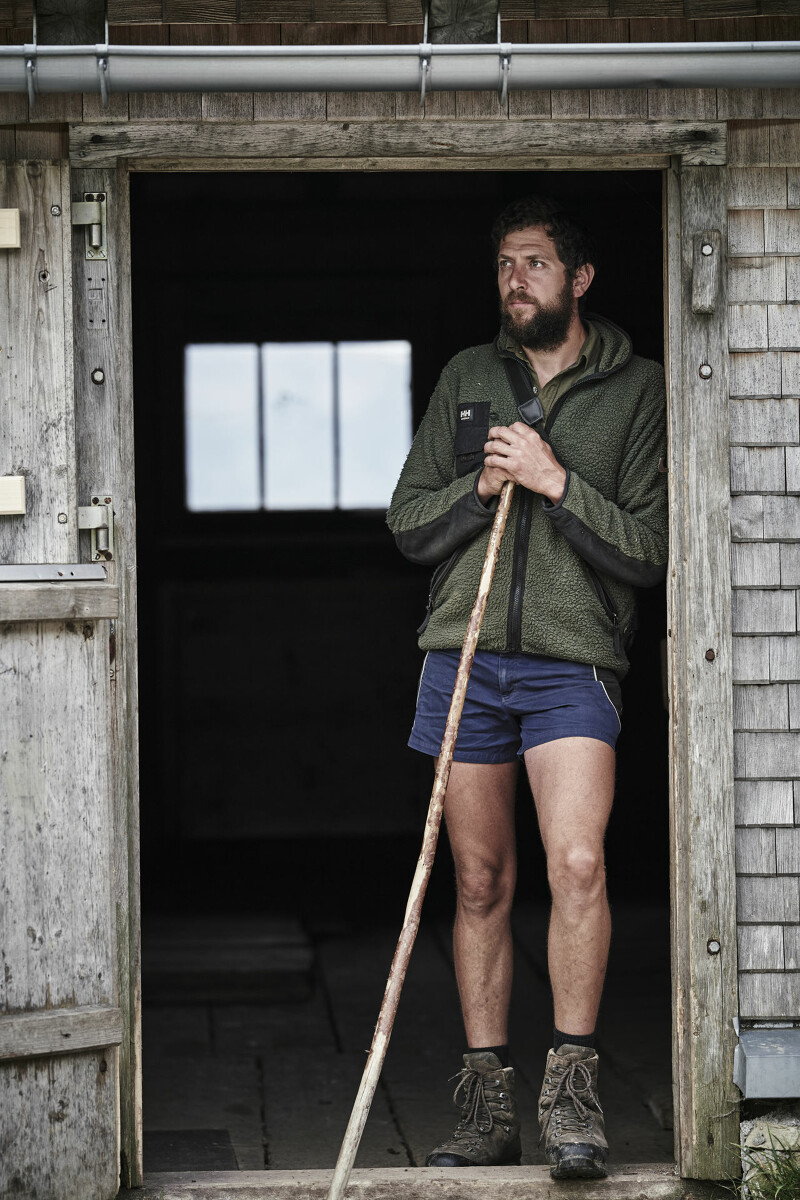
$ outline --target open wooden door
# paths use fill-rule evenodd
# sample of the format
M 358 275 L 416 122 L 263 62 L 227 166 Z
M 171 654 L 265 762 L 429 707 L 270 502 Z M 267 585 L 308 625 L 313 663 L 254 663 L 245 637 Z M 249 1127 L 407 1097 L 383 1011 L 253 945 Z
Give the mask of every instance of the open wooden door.
M 134 622 L 131 600 L 134 546 L 131 434 L 119 421 L 120 380 L 128 381 L 129 334 L 119 332 L 117 286 L 127 295 L 127 258 L 119 258 L 115 221 L 101 222 L 105 249 L 87 260 L 85 228 L 72 226 L 72 200 L 83 201 L 84 180 L 71 181 L 67 163 L 15 162 L 0 166 L 0 206 L 21 210 L 21 248 L 0 252 L 0 476 L 25 477 L 25 513 L 0 516 L 0 1079 L 0 1195 L 36 1196 L 38 1200 L 111 1200 L 122 1182 L 140 1179 L 136 1115 L 139 1071 L 137 1057 L 138 903 L 129 899 L 137 890 Z

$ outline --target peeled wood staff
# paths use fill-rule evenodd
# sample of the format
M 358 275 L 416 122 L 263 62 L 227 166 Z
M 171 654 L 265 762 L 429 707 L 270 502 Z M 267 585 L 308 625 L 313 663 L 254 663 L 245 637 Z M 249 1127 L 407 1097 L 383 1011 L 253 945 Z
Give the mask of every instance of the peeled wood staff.
M 327 1200 L 343 1200 L 387 1050 L 411 953 L 419 925 L 423 900 L 434 861 L 444 802 L 466 690 L 515 484 L 508 480 L 503 486 L 488 545 L 477 594 L 463 645 L 434 781 L 422 846 L 410 892 L 403 924 L 390 970 L 370 1050 L 335 1168 Z

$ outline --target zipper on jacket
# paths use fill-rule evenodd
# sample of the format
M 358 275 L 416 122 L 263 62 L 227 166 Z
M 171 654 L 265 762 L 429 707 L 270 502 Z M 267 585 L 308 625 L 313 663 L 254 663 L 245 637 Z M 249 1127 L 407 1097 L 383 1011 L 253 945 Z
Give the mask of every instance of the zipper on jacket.
M 586 563 L 586 568 L 591 577 L 601 603 L 613 626 L 613 641 L 615 653 L 618 657 L 622 655 L 622 645 L 618 614 L 612 601 L 597 572 L 590 564 Z
M 525 489 L 520 506 L 515 533 L 513 556 L 512 581 L 510 593 L 507 623 L 507 644 L 510 651 L 521 652 L 521 629 L 527 559 L 531 522 L 533 494 Z
M 426 628 L 431 618 L 436 597 L 442 585 L 467 547 L 467 543 L 455 549 L 448 559 L 437 565 L 432 575 L 429 589 L 429 593 L 425 615 L 422 623 L 416 632 L 421 635 Z

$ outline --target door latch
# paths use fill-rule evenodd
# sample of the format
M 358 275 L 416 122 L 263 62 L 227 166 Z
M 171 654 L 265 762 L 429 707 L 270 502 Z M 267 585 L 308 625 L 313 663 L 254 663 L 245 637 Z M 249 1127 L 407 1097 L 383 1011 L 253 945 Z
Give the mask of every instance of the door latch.
M 71 206 L 73 226 L 84 226 L 85 232 L 86 260 L 107 260 L 107 197 L 105 192 L 88 192 L 83 194 L 83 201 L 74 201 Z
M 114 525 L 112 499 L 110 496 L 92 496 L 91 506 L 79 506 L 78 511 L 78 529 L 89 530 L 91 534 L 91 562 L 112 561 L 114 556 Z

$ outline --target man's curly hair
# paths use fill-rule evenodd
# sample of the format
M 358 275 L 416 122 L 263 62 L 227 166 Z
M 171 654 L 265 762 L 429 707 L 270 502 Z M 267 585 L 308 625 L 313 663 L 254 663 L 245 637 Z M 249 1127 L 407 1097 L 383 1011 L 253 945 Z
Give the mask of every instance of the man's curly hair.
M 547 235 L 554 241 L 558 257 L 566 269 L 567 278 L 573 278 L 578 268 L 594 261 L 594 249 L 590 236 L 581 225 L 554 200 L 547 197 L 534 195 L 511 202 L 497 217 L 491 231 L 493 255 L 496 260 L 501 241 L 508 233 L 534 226 L 542 227 Z

